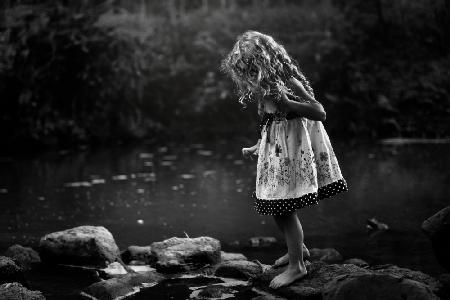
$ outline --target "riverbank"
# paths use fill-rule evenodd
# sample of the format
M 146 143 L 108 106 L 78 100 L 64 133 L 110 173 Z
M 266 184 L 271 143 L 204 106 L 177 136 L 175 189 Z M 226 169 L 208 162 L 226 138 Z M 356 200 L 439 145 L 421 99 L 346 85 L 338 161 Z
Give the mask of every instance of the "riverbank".
M 377 299 L 384 296 L 389 297 L 383 299 L 448 299 L 448 274 L 441 274 L 438 279 L 422 272 L 396 266 L 391 264 L 371 265 L 358 257 L 343 257 L 338 250 L 331 248 L 322 249 L 310 247 L 310 256 L 305 258 L 308 272 L 307 276 L 289 286 L 274 290 L 268 287 L 270 280 L 284 270 L 284 266 L 278 268 L 248 258 L 241 253 L 232 253 L 223 251 L 219 240 L 211 237 L 174 237 L 144 246 L 130 246 L 120 252 L 112 234 L 106 228 L 99 226 L 82 226 L 45 235 L 40 240 L 38 251 L 17 245 L 9 248 L 5 253 L 6 257 L 0 257 L 0 297 L 21 293 L 24 299 L 40 300 L 45 299 L 188 299 L 335 299 Z M 266 249 L 278 241 L 272 237 L 254 237 L 247 242 L 254 248 Z M 439 222 L 432 217 L 425 222 L 424 228 L 438 228 Z

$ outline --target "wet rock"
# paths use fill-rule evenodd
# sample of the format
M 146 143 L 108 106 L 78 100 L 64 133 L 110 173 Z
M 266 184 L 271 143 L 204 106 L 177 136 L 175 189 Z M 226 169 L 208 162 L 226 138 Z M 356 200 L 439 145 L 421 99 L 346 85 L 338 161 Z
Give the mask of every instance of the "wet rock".
M 6 252 L 5 251 L 5 256 L 9 257 L 19 266 L 24 270 L 28 270 L 30 269 L 41 262 L 39 254 L 36 251 L 29 247 L 24 247 L 20 245 L 16 244 L 8 248 Z
M 22 284 L 23 285 L 28 286 L 23 275 L 22 270 L 12 259 L 8 257 L 0 256 L 0 284 L 6 283 L 17 282 Z
M 239 260 L 247 260 L 247 257 L 240 253 L 232 253 L 221 251 L 221 260 L 222 262 L 226 261 Z
M 277 275 L 285 270 L 284 268 L 271 269 L 264 273 L 257 276 L 251 280 L 254 285 L 282 297 L 289 299 L 321 299 L 321 296 L 324 286 L 338 276 L 352 274 L 370 274 L 370 271 L 352 264 L 327 264 L 321 261 L 315 261 L 306 266 L 308 273 L 304 278 L 295 282 L 288 286 L 273 290 L 269 288 L 270 281 Z
M 248 242 L 251 247 L 268 247 L 272 245 L 277 243 L 277 241 L 275 237 L 265 237 L 259 236 L 261 237 L 254 237 L 250 238 Z
M 436 279 L 422 272 L 399 267 L 394 265 L 389 264 L 387 265 L 378 265 L 368 268 L 372 271 L 377 274 L 382 274 L 389 275 L 405 279 L 410 279 L 422 283 L 430 288 L 433 293 L 439 294 L 442 287 L 441 283 Z
M 218 264 L 214 274 L 220 277 L 232 278 L 248 280 L 247 279 L 253 278 L 262 273 L 262 267 L 259 265 L 257 263 L 245 260 L 232 260 L 230 261 L 226 261 Z
M 450 206 L 448 206 L 441 210 L 423 222 L 422 229 L 425 233 L 431 240 L 434 252 L 439 263 L 450 272 L 450 237 Z
M 221 246 L 219 240 L 209 237 L 187 238 L 180 238 L 175 237 L 159 242 L 155 242 L 151 244 L 152 253 L 156 259 L 156 269 L 161 272 L 170 273 L 196 269 L 209 264 L 213 265 L 219 263 L 221 258 Z
M 342 262 L 345 264 L 353 264 L 360 267 L 365 268 L 369 266 L 369 264 L 365 261 L 359 258 L 351 258 L 344 261 Z
M 111 233 L 105 227 L 85 226 L 82 226 L 70 229 L 45 235 L 40 241 L 40 253 L 42 260 L 48 263 L 55 263 L 79 265 L 90 266 L 96 266 L 102 268 L 107 267 L 108 264 L 120 259 L 119 254 L 119 250 Z
M 319 260 L 328 263 L 334 263 L 341 262 L 343 259 L 342 255 L 335 249 L 333 248 L 325 248 L 321 249 L 317 248 L 313 248 L 309 250 L 310 252 L 310 259 L 311 261 L 315 261 Z
M 122 259 L 125 263 L 129 263 L 133 261 L 137 262 L 141 262 L 145 265 L 152 265 L 156 263 L 156 257 L 152 254 L 151 247 L 149 246 L 129 246 L 121 255 Z
M 385 274 L 347 274 L 349 275 L 340 276 L 329 282 L 323 289 L 323 300 L 342 300 L 355 299 L 376 300 L 380 299 L 401 300 L 437 300 L 439 299 L 425 284 L 412 280 Z
M 106 268 L 102 269 L 99 270 L 99 271 L 102 278 L 108 278 L 119 277 L 128 273 L 126 269 L 123 266 L 123 265 L 118 262 L 116 262 L 109 264 Z
M 15 282 L 11 283 L 7 283 L 0 285 L 0 299 L 9 300 L 44 300 L 46 299 L 41 292 L 37 291 L 33 291 L 29 290 L 23 286 L 19 283 Z
M 219 299 L 226 295 L 223 294 L 233 295 L 231 294 L 235 291 L 234 290 L 228 287 L 219 285 L 212 285 L 206 287 L 201 290 L 196 298 L 197 299 L 208 299 L 215 298 L 215 299 L 219 298 Z
M 156 271 L 157 270 L 153 268 L 148 265 L 132 265 L 128 266 L 131 270 L 137 273 L 144 273 L 152 271 Z
M 99 300 L 111 300 L 116 299 L 137 293 L 145 282 L 147 284 L 155 283 L 159 282 L 165 278 L 162 275 L 155 272 L 148 272 L 143 274 L 128 274 L 121 277 L 111 279 L 95 283 L 88 287 L 82 292 L 82 296 L 87 297 L 94 297 Z

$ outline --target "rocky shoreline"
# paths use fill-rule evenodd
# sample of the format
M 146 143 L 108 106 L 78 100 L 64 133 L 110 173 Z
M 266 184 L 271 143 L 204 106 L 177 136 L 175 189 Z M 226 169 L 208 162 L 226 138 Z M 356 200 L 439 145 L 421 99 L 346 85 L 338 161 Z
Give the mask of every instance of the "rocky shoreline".
M 276 268 L 263 264 L 256 260 L 250 260 L 240 253 L 230 253 L 222 251 L 220 241 L 211 237 L 182 238 L 174 237 L 144 246 L 130 246 L 121 253 L 112 235 L 106 228 L 99 226 L 82 226 L 49 234 L 41 238 L 37 251 L 31 248 L 13 244 L 0 258 L 0 299 L 42 300 L 46 298 L 42 292 L 36 291 L 27 279 L 28 273 L 39 268 L 44 269 L 57 267 L 81 274 L 90 282 L 70 299 L 97 299 L 101 300 L 128 299 L 315 299 L 335 300 L 346 299 L 450 299 L 450 274 L 441 274 L 438 279 L 421 272 L 389 264 L 383 265 L 371 265 L 359 258 L 344 258 L 336 249 L 330 248 L 321 249 L 315 248 L 310 249 L 311 254 L 306 262 L 308 273 L 306 277 L 288 286 L 275 290 L 268 288 L 270 280 L 285 269 L 284 267 Z M 430 238 L 439 261 L 448 271 L 448 242 L 450 221 L 450 206 L 425 221 L 422 226 L 424 231 Z M 254 237 L 249 241 L 253 244 L 258 245 L 272 242 L 271 238 Z

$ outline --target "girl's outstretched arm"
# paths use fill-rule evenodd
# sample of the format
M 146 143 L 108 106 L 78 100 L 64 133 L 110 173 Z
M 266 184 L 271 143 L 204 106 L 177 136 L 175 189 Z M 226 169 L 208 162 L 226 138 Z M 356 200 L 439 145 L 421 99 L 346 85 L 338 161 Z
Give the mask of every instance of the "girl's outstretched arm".
M 295 78 L 291 78 L 291 83 L 293 83 L 296 93 L 303 98 L 309 101 L 307 102 L 299 102 L 288 99 L 287 95 L 283 93 L 280 103 L 283 108 L 288 111 L 292 111 L 297 113 L 311 120 L 324 121 L 326 118 L 326 114 L 324 109 L 322 105 L 312 97 L 308 94 L 301 82 Z

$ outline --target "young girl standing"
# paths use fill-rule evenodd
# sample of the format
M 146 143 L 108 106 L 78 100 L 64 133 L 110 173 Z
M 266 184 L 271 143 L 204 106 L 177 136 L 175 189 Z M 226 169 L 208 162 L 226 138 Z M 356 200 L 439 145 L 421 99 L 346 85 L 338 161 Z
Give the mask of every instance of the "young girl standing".
M 276 223 L 283 232 L 287 243 L 288 253 L 275 262 L 275 267 L 288 263 L 288 267 L 271 281 L 270 287 L 275 288 L 288 285 L 308 274 L 302 257 L 310 255 L 303 242 L 304 238 L 301 224 L 295 211 L 309 205 L 318 204 L 319 200 L 347 190 L 347 184 L 341 173 L 337 160 L 322 122 L 326 116 L 323 106 L 315 100 L 312 88 L 294 60 L 289 56 L 283 46 L 274 41 L 273 37 L 254 31 L 248 31 L 239 37 L 232 50 L 223 61 L 222 67 L 231 77 L 237 86 L 241 104 L 254 99 L 258 100 L 258 112 L 261 118 L 260 132 L 261 136 L 256 145 L 242 149 L 244 157 L 258 155 L 256 189 L 253 195 L 257 213 L 264 215 L 273 215 Z

